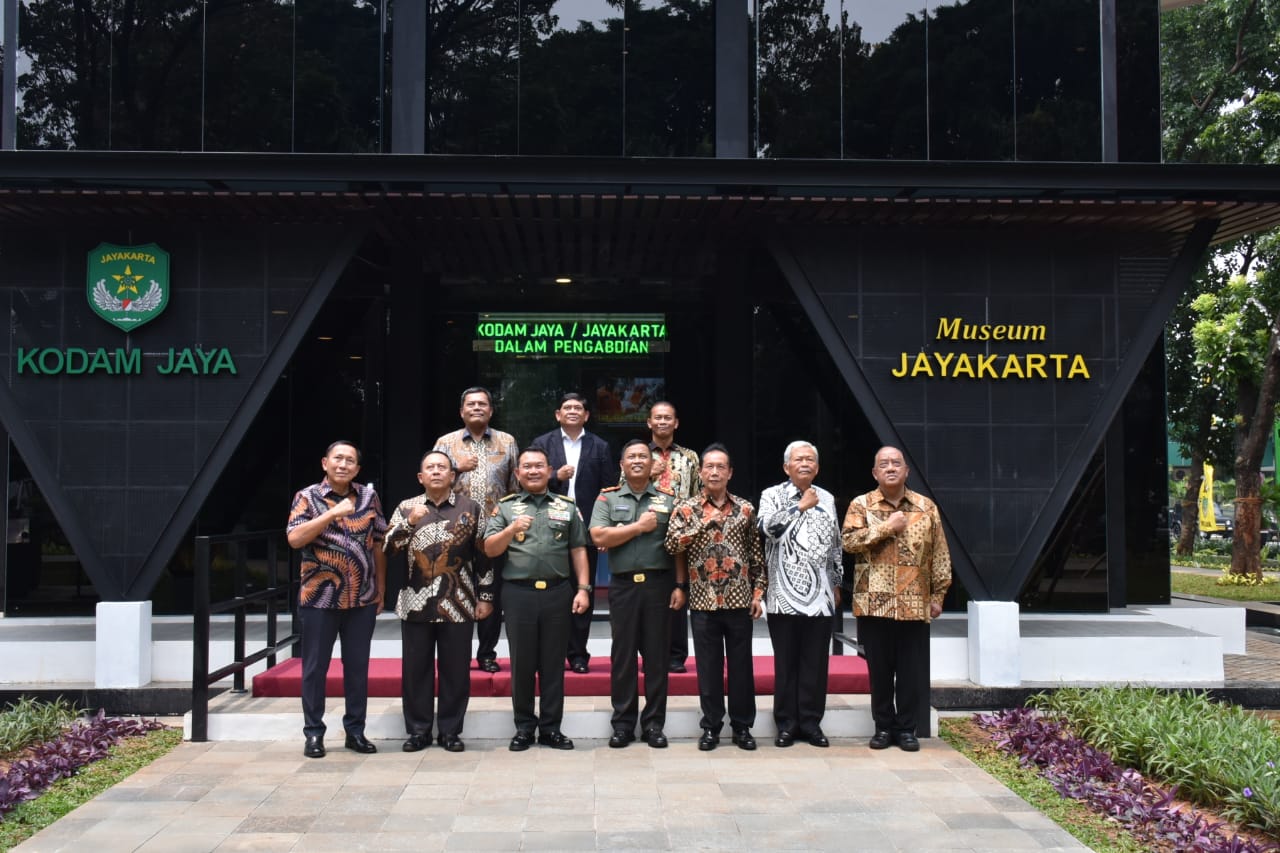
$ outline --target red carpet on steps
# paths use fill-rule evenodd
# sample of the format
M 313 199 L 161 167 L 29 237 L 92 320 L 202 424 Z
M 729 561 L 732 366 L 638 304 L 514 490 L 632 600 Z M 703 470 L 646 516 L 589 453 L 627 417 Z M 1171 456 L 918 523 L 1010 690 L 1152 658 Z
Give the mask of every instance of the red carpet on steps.
M 255 697 L 299 697 L 301 685 L 301 660 L 294 657 L 253 678 L 252 692 Z M 865 660 L 855 655 L 829 656 L 829 694 L 869 694 L 869 684 Z M 591 660 L 591 672 L 584 674 L 565 672 L 565 693 L 570 696 L 609 696 L 610 662 L 598 657 Z M 369 695 L 375 697 L 401 697 L 401 663 L 399 659 L 378 658 L 370 661 Z M 471 696 L 476 697 L 510 696 L 510 660 L 499 659 L 500 672 L 491 674 L 478 670 L 473 661 L 471 672 Z M 754 659 L 755 686 L 757 695 L 772 695 L 774 688 L 774 657 L 757 655 Z M 698 695 L 694 661 L 689 659 L 687 673 L 671 673 L 669 685 L 669 695 Z M 342 697 L 342 663 L 336 659 L 331 663 L 326 682 L 326 696 Z

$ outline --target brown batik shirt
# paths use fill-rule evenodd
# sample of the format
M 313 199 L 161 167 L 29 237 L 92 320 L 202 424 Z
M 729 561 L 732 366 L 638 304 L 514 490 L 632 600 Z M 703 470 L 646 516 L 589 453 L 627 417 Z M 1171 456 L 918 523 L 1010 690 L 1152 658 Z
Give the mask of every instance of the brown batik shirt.
M 718 508 L 704 492 L 679 502 L 671 515 L 665 541 L 665 548 L 673 554 L 687 554 L 689 581 L 689 608 L 702 611 L 748 608 L 754 598 L 759 598 L 767 585 L 767 570 L 759 535 L 755 510 L 750 502 L 730 494 L 726 495 L 726 502 Z
M 463 428 L 442 436 L 435 443 L 433 450 L 443 451 L 457 468 L 460 457 L 472 455 L 477 457 L 477 467 L 471 471 L 458 471 L 453 488 L 456 494 L 469 496 L 483 506 L 486 518 L 492 512 L 500 498 L 519 489 L 515 475 L 517 463 L 517 444 L 513 435 L 494 429 L 486 429 L 481 441 L 476 440 L 467 429 Z
M 387 530 L 385 549 L 388 553 L 408 547 L 408 575 L 403 593 L 405 621 L 441 622 L 474 622 L 477 601 L 492 601 L 493 571 L 488 561 L 477 559 L 483 554 L 484 524 L 481 506 L 471 498 L 450 493 L 439 505 L 424 494 L 402 501 L 395 510 Z M 415 526 L 409 523 L 409 516 L 415 506 L 426 506 L 427 512 Z
M 881 617 L 904 621 L 930 621 L 930 603 L 941 605 L 951 581 L 951 562 L 948 547 L 936 504 L 908 488 L 896 506 L 877 489 L 853 499 L 846 513 L 841 534 L 843 549 L 857 557 L 853 593 L 853 615 Z M 906 529 L 896 535 L 883 525 L 894 511 L 902 511 L 907 519 Z

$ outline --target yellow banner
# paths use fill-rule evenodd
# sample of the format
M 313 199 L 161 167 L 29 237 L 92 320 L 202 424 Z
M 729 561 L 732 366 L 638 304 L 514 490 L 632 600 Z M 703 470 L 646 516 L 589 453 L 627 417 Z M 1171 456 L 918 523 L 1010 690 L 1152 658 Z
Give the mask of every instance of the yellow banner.
M 1221 529 L 1216 522 L 1216 516 L 1213 498 L 1213 476 L 1214 470 L 1212 465 L 1204 464 L 1203 469 L 1203 477 L 1198 498 L 1199 520 L 1199 530 L 1206 533 L 1219 531 Z

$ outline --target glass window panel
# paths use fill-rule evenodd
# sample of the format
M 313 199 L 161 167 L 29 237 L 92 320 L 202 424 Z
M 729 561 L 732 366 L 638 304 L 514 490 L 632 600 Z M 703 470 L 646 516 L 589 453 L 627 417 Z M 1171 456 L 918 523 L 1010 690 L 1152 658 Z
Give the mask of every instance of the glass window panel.
M 296 13 L 295 98 L 293 151 L 302 152 L 374 152 L 380 150 L 380 123 L 382 92 L 381 18 L 380 4 L 369 0 L 293 0 Z
M 626 154 L 637 156 L 714 156 L 715 38 L 712 3 L 707 0 L 674 0 L 667 2 L 628 0 L 626 7 Z
M 757 7 L 756 29 L 757 123 L 757 155 L 767 157 L 816 157 L 835 158 L 840 156 L 841 95 L 840 86 L 841 41 L 839 0 L 762 0 Z
M 518 154 L 578 154 L 616 156 L 623 154 L 623 22 L 616 7 L 607 0 L 538 0 L 522 4 L 520 63 Z
M 1013 39 L 1014 27 L 1012 4 L 1006 0 L 976 0 L 945 5 L 930 5 L 928 36 L 929 76 L 929 158 L 943 160 L 1008 160 L 1014 157 Z
M 1119 158 L 1121 162 L 1160 162 L 1159 11 L 1157 5 L 1146 0 L 1117 0 L 1116 60 Z
M 519 3 L 515 0 L 488 0 L 476 3 L 459 0 L 435 0 L 428 11 L 427 94 L 428 98 L 426 151 L 433 153 L 452 154 L 516 154 L 516 105 L 518 90 Z
M 161 10 L 148 6 L 137 8 L 120 0 L 72 7 L 56 0 L 27 0 L 21 7 L 19 36 L 21 56 L 18 98 L 20 103 L 19 147 L 27 148 L 136 149 L 199 149 L 203 10 L 197 1 Z
M 1063 161 L 1097 161 L 1101 158 L 1099 36 L 1099 13 L 1097 0 L 1034 0 L 1016 5 L 1016 160 Z
M 294 3 L 290 0 L 279 2 L 245 4 L 234 2 L 209 2 L 206 15 L 204 151 L 290 151 L 292 147 L 292 114 Z
M 857 0 L 846 5 L 844 32 L 844 157 L 878 159 L 928 159 L 928 14 L 920 0 Z

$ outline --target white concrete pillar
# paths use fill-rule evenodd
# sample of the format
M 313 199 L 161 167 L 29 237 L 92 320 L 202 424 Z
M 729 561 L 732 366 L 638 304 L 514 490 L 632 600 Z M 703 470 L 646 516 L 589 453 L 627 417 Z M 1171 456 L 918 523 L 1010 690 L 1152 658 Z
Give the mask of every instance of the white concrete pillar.
M 140 688 L 151 681 L 152 669 L 152 601 L 135 602 L 99 602 L 96 607 L 95 686 L 99 688 Z
M 968 601 L 968 646 L 969 680 L 978 685 L 987 686 L 1018 686 L 1021 682 L 1019 608 L 1017 602 L 993 601 Z

